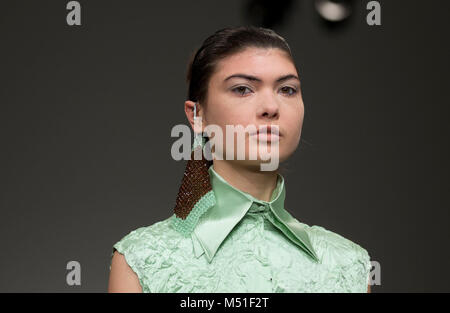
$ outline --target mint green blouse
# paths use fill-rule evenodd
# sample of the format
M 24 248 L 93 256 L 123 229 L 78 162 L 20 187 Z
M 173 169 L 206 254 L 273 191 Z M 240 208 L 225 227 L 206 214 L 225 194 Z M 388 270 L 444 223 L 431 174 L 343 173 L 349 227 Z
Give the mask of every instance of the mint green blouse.
M 116 250 L 125 256 L 127 263 L 137 275 L 143 291 L 152 293 L 195 292 L 355 292 L 363 293 L 367 292 L 371 267 L 369 253 L 358 244 L 320 226 L 309 226 L 298 221 L 284 207 L 286 192 L 283 176 L 279 174 L 276 187 L 269 202 L 256 199 L 249 194 L 233 187 L 210 166 L 209 170 L 212 190 L 200 199 L 184 221 L 173 214 L 168 218 L 150 225 L 133 230 L 113 245 L 111 257 Z

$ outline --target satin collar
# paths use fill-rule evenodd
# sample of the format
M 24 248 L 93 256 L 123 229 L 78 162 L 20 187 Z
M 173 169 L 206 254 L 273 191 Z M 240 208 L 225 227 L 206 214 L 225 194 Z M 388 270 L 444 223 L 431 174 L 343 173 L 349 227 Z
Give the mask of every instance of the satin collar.
M 194 251 L 197 258 L 205 253 L 209 263 L 211 263 L 221 244 L 237 223 L 246 215 L 249 210 L 254 211 L 260 210 L 271 223 L 282 231 L 284 235 L 302 249 L 318 263 L 319 259 L 313 248 L 308 236 L 306 224 L 301 223 L 285 210 L 284 205 L 286 193 L 283 175 L 278 174 L 277 185 L 272 195 L 270 202 L 263 201 L 255 198 L 251 195 L 232 186 L 213 169 L 213 164 L 208 169 L 210 175 L 211 183 L 215 199 L 215 205 L 211 206 L 200 218 L 191 235 L 194 245 Z

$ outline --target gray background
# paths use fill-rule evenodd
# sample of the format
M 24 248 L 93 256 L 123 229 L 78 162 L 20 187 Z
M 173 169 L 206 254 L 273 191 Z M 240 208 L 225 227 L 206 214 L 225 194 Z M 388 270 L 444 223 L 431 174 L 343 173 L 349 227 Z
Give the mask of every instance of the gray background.
M 210 34 L 222 27 L 258 23 L 245 14 L 245 1 L 82 1 L 82 25 L 71 27 L 66 24 L 66 1 L 3 1 L 0 10 L 0 143 L 0 236 L 1 240 L 0 292 L 106 292 L 112 245 L 135 228 L 150 225 L 171 215 L 185 164 L 170 158 L 171 129 L 174 125 L 187 122 L 183 109 L 186 91 L 185 75 L 188 56 Z M 299 68 L 306 111 L 301 146 L 287 164 L 287 191 L 286 208 L 305 224 L 322 226 L 352 240 L 367 249 L 372 259 L 381 263 L 381 286 L 372 286 L 372 292 L 449 292 L 449 208 L 448 89 L 448 57 L 449 1 L 382 1 L 382 26 L 372 28 L 366 24 L 366 0 L 356 1 L 352 17 L 339 27 L 329 28 L 318 17 L 310 0 L 294 1 L 286 14 L 272 27 L 290 43 Z M 71 287 L 66 284 L 66 264 L 72 259 L 81 263 L 81 286 Z

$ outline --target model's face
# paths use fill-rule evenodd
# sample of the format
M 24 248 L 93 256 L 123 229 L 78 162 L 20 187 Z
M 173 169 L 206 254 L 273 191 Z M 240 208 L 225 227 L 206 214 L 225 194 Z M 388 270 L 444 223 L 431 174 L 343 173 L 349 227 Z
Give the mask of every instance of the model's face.
M 226 155 L 226 125 L 241 125 L 245 127 L 253 124 L 257 129 L 263 125 L 272 125 L 279 130 L 280 137 L 273 136 L 264 140 L 261 135 L 258 142 L 258 135 L 252 136 L 246 133 L 245 161 L 237 160 L 237 148 L 234 149 L 234 162 L 243 162 L 256 165 L 261 163 L 261 159 L 249 160 L 249 152 L 261 148 L 261 144 L 268 145 L 264 148 L 270 153 L 272 144 L 278 143 L 279 161 L 283 162 L 294 152 L 298 145 L 300 139 L 304 113 L 304 108 L 297 71 L 294 65 L 282 50 L 276 48 L 272 49 L 256 48 L 248 48 L 243 51 L 221 60 L 218 64 L 214 73 L 209 81 L 207 103 L 202 115 L 203 126 L 214 124 L 222 128 L 224 143 L 222 148 L 224 159 Z M 248 77 L 230 77 L 237 74 Z

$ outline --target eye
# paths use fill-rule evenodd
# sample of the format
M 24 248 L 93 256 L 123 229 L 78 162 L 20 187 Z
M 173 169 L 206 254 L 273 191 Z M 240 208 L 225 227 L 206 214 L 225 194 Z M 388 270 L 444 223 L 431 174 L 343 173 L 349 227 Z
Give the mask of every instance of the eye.
M 247 93 L 242 93 L 247 89 L 251 91 L 251 89 L 245 86 L 239 86 L 234 88 L 233 87 L 232 91 L 241 95 L 245 95 Z
M 287 86 L 285 86 L 281 88 L 282 92 L 286 94 L 288 96 L 292 96 L 296 94 L 298 92 L 296 88 L 291 87 Z

